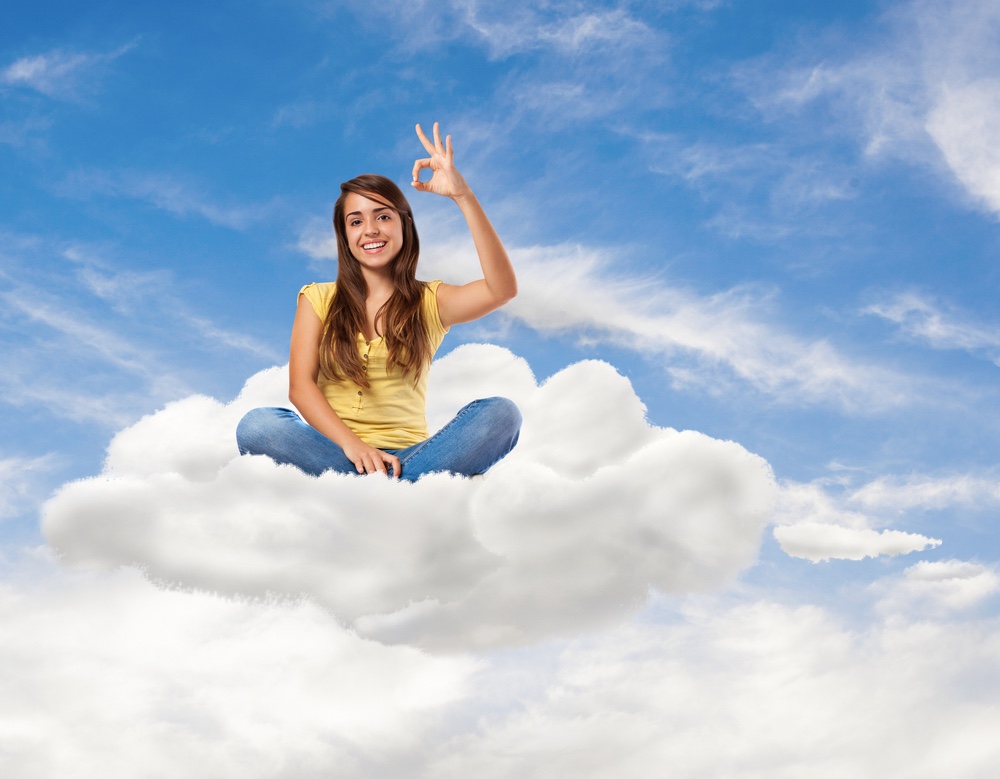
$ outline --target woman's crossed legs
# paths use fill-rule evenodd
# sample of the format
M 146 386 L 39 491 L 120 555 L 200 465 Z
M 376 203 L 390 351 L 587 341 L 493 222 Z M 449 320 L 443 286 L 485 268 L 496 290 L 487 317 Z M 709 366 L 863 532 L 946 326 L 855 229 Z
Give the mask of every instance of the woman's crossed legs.
M 461 409 L 452 420 L 439 431 L 423 442 L 399 450 L 386 450 L 398 457 L 401 465 L 401 480 L 415 481 L 427 473 L 444 472 L 465 476 L 481 474 L 508 454 L 517 443 L 522 417 L 515 404 L 506 398 L 494 397 L 472 401 Z M 338 445 L 303 421 L 296 413 L 288 408 L 254 408 L 241 419 L 236 432 L 240 454 L 264 454 L 281 464 L 291 464 L 308 474 L 315 475 L 331 470 L 343 473 L 357 474 L 356 468 Z

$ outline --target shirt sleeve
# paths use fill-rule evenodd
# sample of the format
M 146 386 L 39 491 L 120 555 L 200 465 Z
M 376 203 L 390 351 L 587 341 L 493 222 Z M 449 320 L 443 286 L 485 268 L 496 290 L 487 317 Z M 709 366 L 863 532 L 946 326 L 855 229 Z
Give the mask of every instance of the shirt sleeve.
M 425 322 L 434 340 L 439 344 L 444 335 L 449 332 L 450 328 L 444 327 L 441 321 L 437 299 L 437 292 L 438 288 L 442 282 L 441 280 L 435 280 L 427 283 L 425 294 L 423 301 L 423 307 Z
M 312 306 L 317 315 L 324 322 L 335 294 L 336 282 L 330 282 L 328 283 L 311 283 L 302 287 L 299 292 L 299 296 L 305 296 Z

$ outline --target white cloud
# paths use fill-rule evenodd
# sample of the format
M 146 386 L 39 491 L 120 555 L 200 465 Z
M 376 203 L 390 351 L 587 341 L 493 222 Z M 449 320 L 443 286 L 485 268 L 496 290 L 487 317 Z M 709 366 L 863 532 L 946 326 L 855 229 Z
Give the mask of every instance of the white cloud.
M 995 619 L 941 621 L 911 608 L 919 603 L 881 600 L 875 620 L 847 625 L 820 607 L 689 599 L 679 614 L 666 614 L 660 602 L 635 621 L 583 639 L 534 651 L 436 658 L 407 647 L 390 647 L 360 638 L 310 602 L 274 603 L 155 588 L 131 569 L 98 575 L 56 572 L 43 556 L 15 571 L 5 565 L 0 590 L 0 668 L 0 725 L 5 747 L 0 763 L 5 775 L 34 779 L 56 775 L 90 778 L 160 774 L 255 777 L 294 776 L 558 777 L 659 777 L 665 764 L 678 779 L 738 773 L 747 777 L 851 776 L 990 777 L 1000 756 L 994 735 L 1000 725 L 1000 623 Z M 953 561 L 912 567 L 903 579 L 943 582 L 981 577 L 981 567 Z
M 883 555 L 893 556 L 919 551 L 940 545 L 942 541 L 916 534 L 893 530 L 878 531 L 864 528 L 853 528 L 814 522 L 804 522 L 793 525 L 775 527 L 773 532 L 783 551 L 792 556 L 803 558 L 816 562 L 832 559 L 858 560 Z
M 974 198 L 985 205 L 996 214 L 1000 215 L 1000 74 L 993 78 L 976 79 L 970 82 L 943 86 L 934 105 L 927 118 L 926 129 L 938 146 L 952 172 Z
M 38 457 L 0 457 L 0 521 L 17 513 L 20 509 L 38 498 L 36 481 L 38 474 L 47 472 L 53 467 L 56 457 L 50 454 Z
M 58 187 L 61 194 L 75 197 L 88 198 L 96 194 L 114 197 L 124 197 L 146 202 L 158 209 L 180 218 L 199 217 L 217 225 L 240 231 L 258 223 L 272 213 L 275 207 L 273 203 L 244 205 L 223 204 L 206 192 L 204 184 L 176 175 L 133 170 L 109 171 L 92 170 L 75 172 L 68 175 Z
M 93 92 L 95 84 L 107 65 L 134 48 L 135 44 L 128 44 L 113 51 L 104 53 L 87 53 L 56 49 L 44 54 L 20 58 L 0 71 L 0 83 L 12 86 L 25 86 L 51 98 L 77 100 Z
M 856 490 L 851 497 L 852 501 L 867 508 L 895 511 L 904 511 L 914 509 L 937 509 L 955 506 L 967 508 L 982 508 L 1000 504 L 1000 479 L 993 475 L 983 474 L 954 474 L 943 476 L 916 474 L 904 477 L 894 476 L 881 476 Z
M 37 117 L 28 117 L 16 122 L 12 121 L 0 122 L 0 143 L 17 148 L 26 146 L 37 140 L 38 135 L 51 127 L 51 120 Z
M 729 608 L 711 602 L 671 624 L 633 624 L 567 648 L 530 698 L 479 719 L 476 730 L 452 741 L 422 775 L 436 778 L 473 775 L 487 779 L 503 777 L 650 777 L 666 775 L 680 779 L 736 775 L 753 779 L 902 776 L 925 779 L 946 775 L 968 779 L 993 775 L 1000 753 L 994 734 L 1000 726 L 1000 713 L 994 703 L 1000 693 L 1000 628 L 995 620 L 966 624 L 890 621 L 852 629 L 817 607 L 788 608 L 760 601 Z
M 673 593 L 723 587 L 755 560 L 775 491 L 768 464 L 736 445 L 695 433 L 650 427 L 628 381 L 603 362 L 571 365 L 538 388 L 526 364 L 500 348 L 476 345 L 459 348 L 434 365 L 428 422 L 438 427 L 470 398 L 502 393 L 518 402 L 526 422 L 516 451 L 479 481 L 437 474 L 412 484 L 328 473 L 316 479 L 262 457 L 237 458 L 232 434 L 243 411 L 258 405 L 286 405 L 284 372 L 277 369 L 253 377 L 238 400 L 227 406 L 201 396 L 179 401 L 123 431 L 110 443 L 104 474 L 66 485 L 44 506 L 43 533 L 69 564 L 108 567 L 136 563 L 154 580 L 250 596 L 309 594 L 367 636 L 437 648 L 516 645 L 616 622 L 643 604 L 651 588 Z
M 177 292 L 171 272 L 160 270 L 138 272 L 103 258 L 110 251 L 15 234 L 2 234 L 5 251 L 0 251 L 0 279 L 4 282 L 0 297 L 0 334 L 6 337 L 5 369 L 0 376 L 0 396 L 5 404 L 43 408 L 63 419 L 83 420 L 120 428 L 151 407 L 190 393 L 191 352 L 210 353 L 217 371 L 220 354 L 235 359 L 248 355 L 276 360 L 280 352 L 246 334 L 234 332 L 192 310 Z M 66 376 L 73 376 L 73 392 L 67 392 Z M 177 351 L 183 352 L 183 364 L 174 357 Z
M 898 613 L 914 613 L 925 617 L 932 613 L 937 616 L 943 616 L 950 612 L 970 609 L 1000 592 L 1000 577 L 992 568 L 975 563 L 954 560 L 936 561 L 924 561 L 907 568 L 901 577 L 876 583 L 874 590 L 883 594 L 878 606 L 883 612 Z
M 823 63 L 816 63 L 813 45 L 798 56 L 807 63 L 789 66 L 783 74 L 769 61 L 765 70 L 749 67 L 740 75 L 747 81 L 758 105 L 767 111 L 796 110 L 821 100 L 829 100 L 832 120 L 852 135 L 861 129 L 866 151 L 871 156 L 889 155 L 948 170 L 977 205 L 1000 215 L 1000 69 L 996 40 L 1000 27 L 1000 11 L 993 0 L 917 0 L 891 7 L 879 21 L 877 35 L 864 37 L 852 51 L 840 53 L 840 62 L 828 54 Z
M 536 7 L 514 7 L 470 0 L 462 0 L 454 4 L 464 12 L 464 21 L 488 47 L 492 57 L 502 58 L 534 49 L 550 50 L 565 56 L 578 57 L 629 51 L 650 46 L 659 36 L 650 27 L 621 8 L 610 10 L 583 9 L 576 3 L 559 3 Z
M 992 327 L 969 321 L 958 312 L 946 310 L 936 302 L 917 292 L 911 291 L 897 294 L 885 301 L 866 307 L 862 312 L 878 316 L 899 326 L 904 335 L 926 341 L 931 346 L 938 349 L 958 349 L 973 352 L 985 350 L 995 362 L 1000 363 L 1000 327 Z
M 133 570 L 100 576 L 60 573 L 41 560 L 28 573 L 7 570 L 0 592 L 0 669 L 0 732 L 4 733 L 0 767 L 5 775 L 29 779 L 54 776 L 96 777 L 149 775 L 230 777 L 319 776 L 366 777 L 391 768 L 394 754 L 419 748 L 438 724 L 441 709 L 463 695 L 475 662 L 466 658 L 433 658 L 408 647 L 388 647 L 362 639 L 337 624 L 323 609 L 308 603 L 262 603 L 154 588 Z
M 782 485 L 775 515 L 774 537 L 786 554 L 816 562 L 832 559 L 858 560 L 883 555 L 892 556 L 919 551 L 940 545 L 942 540 L 897 530 L 878 530 L 871 528 L 875 518 L 851 508 L 851 496 L 843 494 L 843 484 L 832 483 L 827 479 L 808 484 L 788 483 Z
M 571 58 L 591 56 L 617 51 L 622 53 L 649 48 L 660 38 L 655 30 L 624 8 L 601 9 L 577 2 L 549 2 L 542 4 L 500 4 L 475 0 L 446 0 L 442 3 L 423 0 L 404 0 L 390 3 L 396 24 L 391 27 L 407 50 L 432 48 L 448 40 L 466 38 L 484 46 L 492 59 L 502 59 L 534 52 L 548 53 Z M 712 3 L 681 3 L 680 5 L 693 5 L 702 10 L 711 10 Z M 372 19 L 360 13 L 359 22 L 371 26 Z M 316 5 L 321 10 L 331 10 L 331 5 Z
M 986 511 L 1000 504 L 1000 480 L 991 470 L 983 469 L 973 473 L 881 475 L 859 486 L 852 485 L 850 479 L 820 479 L 807 485 L 791 482 L 782 483 L 774 515 L 774 535 L 786 553 L 815 561 L 833 558 L 858 559 L 880 555 L 897 555 L 939 546 L 942 540 L 896 530 L 878 528 L 889 523 L 891 517 L 914 510 L 936 510 L 956 507 L 970 511 Z
M 770 307 L 766 297 L 747 289 L 736 288 L 704 297 L 662 283 L 658 279 L 630 277 L 610 270 L 616 265 L 608 254 L 578 246 L 564 246 L 520 248 L 511 252 L 520 280 L 520 294 L 504 310 L 540 331 L 573 332 L 668 360 L 667 369 L 679 385 L 694 383 L 701 389 L 719 388 L 736 380 L 790 404 L 832 403 L 848 410 L 882 408 L 906 402 L 910 399 L 901 379 L 885 369 L 850 361 L 824 340 L 808 342 L 768 324 L 760 315 Z M 434 254 L 432 268 L 450 279 L 459 275 L 463 254 L 453 250 Z M 448 256 L 449 267 L 437 259 Z
M 766 295 L 747 289 L 736 288 L 705 297 L 671 286 L 657 278 L 635 277 L 614 269 L 622 266 L 610 252 L 572 244 L 516 248 L 509 251 L 518 273 L 519 295 L 502 310 L 540 332 L 577 334 L 578 338 L 607 343 L 667 361 L 665 366 L 677 386 L 694 385 L 701 391 L 721 393 L 737 382 L 791 404 L 831 403 L 847 411 L 866 413 L 911 402 L 921 390 L 919 378 L 905 378 L 881 367 L 852 361 L 824 340 L 808 342 L 767 323 L 761 315 L 771 307 Z M 458 283 L 469 278 L 471 248 L 464 241 L 434 240 L 433 247 L 422 253 L 420 271 L 428 278 L 446 278 Z M 336 245 L 327 226 L 317 220 L 305 226 L 297 247 L 316 260 L 336 258 Z

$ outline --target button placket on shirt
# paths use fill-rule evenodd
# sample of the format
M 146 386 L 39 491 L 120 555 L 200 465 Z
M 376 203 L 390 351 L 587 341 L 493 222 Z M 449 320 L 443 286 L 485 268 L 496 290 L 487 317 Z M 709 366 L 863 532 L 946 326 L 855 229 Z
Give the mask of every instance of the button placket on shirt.
M 358 403 L 358 411 L 362 410 L 362 402 L 363 392 L 359 389 L 357 393 L 359 398 Z M 368 361 L 368 354 L 367 352 L 362 355 L 364 360 Z M 366 349 L 370 347 L 370 342 L 366 340 L 365 345 Z M 362 365 L 362 370 L 366 372 L 367 370 L 367 364 Z

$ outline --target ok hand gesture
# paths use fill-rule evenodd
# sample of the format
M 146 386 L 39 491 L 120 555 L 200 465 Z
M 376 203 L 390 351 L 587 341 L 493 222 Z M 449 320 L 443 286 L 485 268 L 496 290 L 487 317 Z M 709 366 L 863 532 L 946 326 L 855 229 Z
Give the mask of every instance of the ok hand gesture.
M 420 191 L 431 192 L 454 199 L 465 196 L 470 191 L 467 183 L 454 165 L 454 154 L 449 134 L 442 144 L 438 122 L 435 122 L 433 126 L 433 143 L 426 135 L 419 124 L 415 125 L 417 135 L 430 157 L 417 159 L 414 164 L 412 174 L 413 178 L 412 186 Z M 433 173 L 430 181 L 424 182 L 419 179 L 420 171 L 429 167 Z

